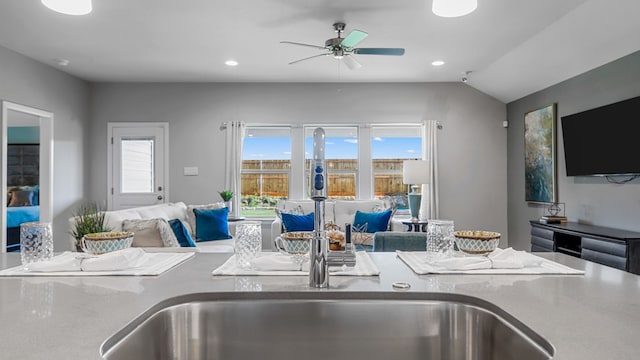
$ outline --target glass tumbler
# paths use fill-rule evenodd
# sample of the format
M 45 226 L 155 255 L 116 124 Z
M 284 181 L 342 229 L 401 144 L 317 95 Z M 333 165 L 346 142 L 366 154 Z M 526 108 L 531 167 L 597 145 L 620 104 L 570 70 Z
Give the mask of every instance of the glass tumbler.
M 24 268 L 28 270 L 28 264 L 35 262 L 50 260 L 53 256 L 53 241 L 51 223 L 39 222 L 28 222 L 20 225 L 20 243 L 21 261 Z
M 261 224 L 260 222 L 252 222 L 248 221 L 240 224 L 236 227 L 236 233 L 235 256 L 236 265 L 240 268 L 250 268 L 250 261 L 255 258 L 260 251 L 262 243 Z
M 429 256 L 434 257 L 447 257 L 451 256 L 453 252 L 454 236 L 454 221 L 450 220 L 428 220 L 427 229 L 427 237 L 426 250 Z

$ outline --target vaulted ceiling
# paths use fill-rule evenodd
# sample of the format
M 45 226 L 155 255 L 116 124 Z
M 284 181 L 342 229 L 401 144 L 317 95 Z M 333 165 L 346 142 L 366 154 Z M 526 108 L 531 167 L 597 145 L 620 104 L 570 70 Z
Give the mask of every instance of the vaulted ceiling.
M 476 11 L 460 18 L 440 18 L 431 12 L 431 0 L 254 0 L 232 1 L 186 0 L 93 0 L 93 12 L 85 16 L 61 15 L 46 8 L 37 0 L 2 0 L 0 4 L 0 45 L 88 81 L 168 82 L 460 82 L 463 72 L 470 71 L 467 84 L 504 102 L 509 102 L 634 52 L 640 49 L 640 0 L 480 0 Z M 359 46 L 366 47 L 399 47 L 407 49 L 404 56 L 354 55 L 363 67 L 352 71 L 333 57 L 319 57 L 288 66 L 291 61 L 321 53 L 318 49 L 279 43 L 284 40 L 323 46 L 326 40 L 336 36 L 331 25 L 339 20 L 346 23 L 346 33 L 356 28 L 370 34 Z M 234 58 L 240 65 L 228 68 L 223 62 Z M 433 60 L 444 60 L 445 64 L 438 67 L 430 65 Z M 59 65 L 61 59 L 70 61 L 67 66 Z

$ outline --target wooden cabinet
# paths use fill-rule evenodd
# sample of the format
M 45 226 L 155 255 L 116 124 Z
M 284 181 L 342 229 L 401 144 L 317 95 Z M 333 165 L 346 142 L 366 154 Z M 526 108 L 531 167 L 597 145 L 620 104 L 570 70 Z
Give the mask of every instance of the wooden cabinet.
M 531 251 L 538 252 L 560 252 L 636 274 L 640 274 L 640 232 L 636 232 L 591 225 L 582 224 L 570 222 L 565 224 L 546 224 L 531 220 Z

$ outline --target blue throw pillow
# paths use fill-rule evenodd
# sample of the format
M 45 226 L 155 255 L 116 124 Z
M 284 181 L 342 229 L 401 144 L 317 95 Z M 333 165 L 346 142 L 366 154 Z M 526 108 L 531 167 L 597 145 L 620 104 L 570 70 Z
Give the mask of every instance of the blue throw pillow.
M 233 238 L 229 235 L 228 220 L 228 209 L 227 207 L 219 209 L 212 209 L 202 210 L 197 208 L 193 210 L 196 220 L 196 242 L 216 240 L 224 240 Z
M 312 212 L 305 215 L 301 215 L 285 213 L 281 214 L 284 227 L 286 232 L 310 231 L 314 231 L 314 213 Z
M 366 225 L 366 233 L 373 233 L 381 231 L 387 231 L 390 218 L 393 212 L 390 210 L 379 212 L 370 212 L 372 213 L 356 211 L 353 226 L 355 228 L 362 228 Z
M 34 206 L 37 205 L 39 205 L 39 192 L 40 190 L 39 185 L 36 185 L 32 187 L 33 194 L 34 193 L 32 202 Z
M 171 228 L 179 243 L 181 247 L 196 247 L 196 245 L 188 231 L 180 219 L 174 219 L 169 221 Z

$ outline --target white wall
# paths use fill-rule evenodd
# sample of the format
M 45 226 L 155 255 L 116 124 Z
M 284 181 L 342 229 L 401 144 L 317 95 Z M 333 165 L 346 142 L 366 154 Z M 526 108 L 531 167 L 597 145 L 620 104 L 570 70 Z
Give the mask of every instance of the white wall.
M 75 208 L 87 194 L 87 180 L 85 176 L 88 147 L 85 139 L 88 134 L 88 124 L 90 87 L 87 83 L 41 63 L 35 61 L 3 47 L 0 47 L 0 100 L 5 100 L 48 111 L 54 113 L 54 201 L 53 206 L 54 216 L 53 227 L 55 252 L 70 249 L 67 220 Z
M 506 105 L 463 84 L 453 83 L 358 84 L 248 83 L 219 84 L 154 84 L 94 83 L 91 113 L 92 123 L 91 136 L 90 194 L 92 198 L 106 200 L 107 122 L 170 122 L 170 201 L 183 201 L 187 203 L 206 203 L 219 200 L 217 193 L 224 186 L 224 134 L 219 128 L 222 123 L 232 120 L 242 120 L 249 123 L 282 124 L 309 123 L 368 123 L 417 122 L 430 119 L 438 120 L 444 127 L 439 133 L 441 190 L 441 217 L 455 220 L 457 229 L 482 229 L 498 231 L 504 234 L 503 245 L 507 242 L 507 211 L 506 130 L 501 126 L 506 117 Z M 181 173 L 184 166 L 198 166 L 200 175 L 185 177 Z
M 566 216 L 572 221 L 628 230 L 640 231 L 640 179 L 621 185 L 610 184 L 603 177 L 566 177 L 561 126 L 561 117 L 612 103 L 640 95 L 640 51 L 508 104 L 508 116 L 510 124 L 508 133 L 509 225 L 511 245 L 521 249 L 530 249 L 530 220 L 535 220 L 545 213 L 545 206 L 527 204 L 524 200 L 524 113 L 552 103 L 557 103 L 557 160 L 558 192 L 559 202 L 566 203 Z M 606 127 L 606 118 L 602 124 Z

